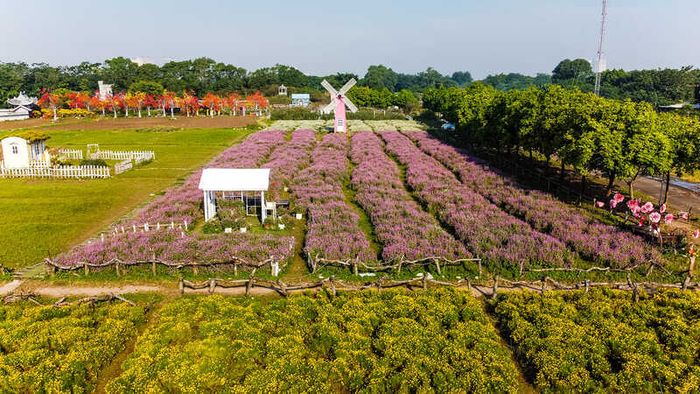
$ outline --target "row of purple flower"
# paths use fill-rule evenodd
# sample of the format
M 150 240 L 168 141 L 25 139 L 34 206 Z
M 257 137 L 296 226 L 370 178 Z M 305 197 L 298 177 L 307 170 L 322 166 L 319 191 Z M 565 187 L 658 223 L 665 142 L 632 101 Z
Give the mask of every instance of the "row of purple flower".
M 385 261 L 393 261 L 402 257 L 413 260 L 427 257 L 438 256 L 446 258 L 459 258 L 470 257 L 470 253 L 465 249 L 464 245 L 444 230 L 434 217 L 423 210 L 412 198 L 403 185 L 400 169 L 384 152 L 382 141 L 373 132 L 361 132 L 352 135 L 351 158 L 356 166 L 352 174 L 351 184 L 356 193 L 356 200 L 368 214 L 373 225 L 378 240 L 382 245 L 381 257 Z
M 457 174 L 462 183 L 508 213 L 527 222 L 534 229 L 553 236 L 562 242 L 585 259 L 618 268 L 631 267 L 650 260 L 658 262 L 662 261 L 660 253 L 644 241 L 641 237 L 601 223 L 587 217 L 577 209 L 569 206 L 544 193 L 520 188 L 505 177 L 486 168 L 467 154 L 423 132 L 407 132 L 406 134 L 425 152 Z
M 349 178 L 349 161 L 347 156 L 348 144 L 347 137 L 342 134 L 327 134 L 313 152 L 313 160 L 310 166 L 301 171 L 295 180 L 292 190 L 298 206 L 308 210 L 307 230 L 304 250 L 307 256 L 314 258 L 339 259 L 358 258 L 363 261 L 373 261 L 378 258 L 371 249 L 368 239 L 359 226 L 359 216 L 347 201 L 342 186 Z
M 421 151 L 406 137 L 398 132 L 382 132 L 381 136 L 386 142 L 386 150 L 406 167 L 406 181 L 419 199 L 445 223 L 454 230 L 455 235 L 475 254 L 492 262 L 502 262 L 509 264 L 561 266 L 568 262 L 569 254 L 564 244 L 555 238 L 536 231 L 522 221 L 502 211 L 477 193 L 460 183 L 454 175 L 441 164 Z

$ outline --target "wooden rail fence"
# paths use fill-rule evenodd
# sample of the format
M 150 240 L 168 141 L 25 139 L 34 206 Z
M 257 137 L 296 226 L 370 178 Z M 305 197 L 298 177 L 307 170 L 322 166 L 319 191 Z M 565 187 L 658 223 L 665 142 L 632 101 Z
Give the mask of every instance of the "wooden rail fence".
M 480 258 L 471 258 L 451 260 L 443 257 L 436 256 L 413 260 L 405 260 L 403 256 L 392 264 L 368 264 L 358 259 L 336 260 L 327 259 L 317 256 L 314 258 L 309 257 L 307 262 L 311 270 L 315 273 L 317 269 L 328 266 L 342 268 L 349 268 L 354 275 L 359 275 L 360 271 L 375 273 L 380 272 L 395 271 L 399 274 L 403 268 L 410 269 L 416 266 L 421 266 L 426 268 L 434 266 L 438 274 L 442 274 L 442 268 L 450 266 L 461 266 L 466 268 L 466 265 L 470 263 L 477 263 L 480 276 L 482 272 L 482 263 Z
M 197 282 L 180 279 L 178 283 L 180 294 L 184 294 L 189 290 L 207 290 L 209 294 L 213 294 L 217 288 L 225 289 L 244 288 L 246 297 L 255 287 L 271 290 L 282 296 L 286 297 L 293 292 L 316 289 L 329 291 L 333 296 L 337 295 L 337 291 L 358 291 L 374 289 L 406 288 L 410 290 L 425 289 L 432 287 L 448 287 L 468 290 L 474 294 L 480 294 L 486 297 L 495 298 L 499 292 L 510 291 L 536 291 L 542 293 L 552 290 L 561 291 L 588 291 L 593 288 L 607 288 L 632 292 L 633 299 L 637 301 L 641 292 L 655 292 L 661 289 L 691 290 L 696 291 L 700 290 L 700 282 L 691 282 L 691 276 L 686 276 L 685 282 L 679 283 L 634 282 L 628 277 L 626 282 L 595 282 L 588 280 L 571 284 L 563 284 L 545 276 L 541 281 L 512 281 L 496 277 L 488 284 L 473 284 L 470 279 L 464 279 L 453 282 L 436 280 L 426 275 L 408 280 L 389 280 L 385 278 L 380 278 L 375 281 L 359 283 L 339 280 L 332 277 L 313 282 L 289 284 L 279 280 L 271 280 L 256 278 L 254 269 L 249 278 L 242 280 L 228 280 L 216 278 L 212 278 L 205 281 Z
M 184 262 L 169 262 L 157 259 L 155 257 L 151 260 L 133 261 L 123 261 L 116 258 L 103 263 L 99 263 L 77 262 L 69 264 L 62 264 L 48 258 L 44 260 L 47 271 L 51 276 L 59 272 L 68 272 L 83 271 L 84 275 L 89 275 L 91 271 L 99 271 L 113 268 L 118 276 L 124 275 L 129 267 L 150 266 L 153 275 L 156 275 L 158 266 L 163 266 L 171 269 L 180 270 L 190 268 L 194 274 L 198 274 L 200 269 L 204 269 L 222 267 L 232 267 L 235 275 L 238 273 L 239 266 L 242 270 L 256 270 L 265 267 L 269 267 L 271 275 L 278 276 L 281 270 L 287 262 L 278 260 L 273 257 L 267 259 L 259 262 L 252 262 L 239 258 L 235 257 L 225 261 L 195 262 L 190 261 Z

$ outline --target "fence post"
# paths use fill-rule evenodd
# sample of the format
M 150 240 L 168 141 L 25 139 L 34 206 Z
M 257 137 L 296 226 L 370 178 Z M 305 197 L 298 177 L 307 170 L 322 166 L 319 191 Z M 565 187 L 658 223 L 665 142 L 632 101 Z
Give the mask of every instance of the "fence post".
M 115 261 L 115 266 L 116 274 L 117 276 L 121 276 L 120 269 L 120 265 L 118 261 L 116 263 Z
M 83 266 L 84 270 L 84 274 L 87 276 L 89 273 L 89 266 L 87 262 L 84 262 Z
M 209 294 L 213 294 L 215 290 L 217 284 L 215 278 L 211 278 L 209 281 Z
M 497 296 L 498 288 L 498 281 L 499 277 L 495 275 L 494 280 L 494 281 L 492 289 L 492 293 L 491 297 L 492 299 L 496 297 Z
M 180 277 L 178 285 L 179 291 L 181 295 L 183 295 L 185 291 L 184 280 L 182 277 Z
M 436 266 L 436 268 L 438 275 L 442 275 L 441 272 L 441 268 L 439 262 L 440 261 L 436 258 L 437 259 L 433 259 Z

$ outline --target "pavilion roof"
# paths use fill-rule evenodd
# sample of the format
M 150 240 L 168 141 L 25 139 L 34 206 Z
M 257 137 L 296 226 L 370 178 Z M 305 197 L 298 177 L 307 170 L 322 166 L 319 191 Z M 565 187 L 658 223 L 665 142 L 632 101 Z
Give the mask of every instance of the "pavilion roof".
M 207 168 L 203 170 L 199 185 L 199 190 L 210 191 L 268 191 L 269 185 L 270 169 L 236 169 L 214 168 Z

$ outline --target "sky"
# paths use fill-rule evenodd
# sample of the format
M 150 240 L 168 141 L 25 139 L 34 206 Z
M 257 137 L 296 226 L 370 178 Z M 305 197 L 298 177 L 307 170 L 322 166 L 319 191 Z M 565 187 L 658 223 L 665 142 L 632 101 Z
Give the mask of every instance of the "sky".
M 362 76 L 370 64 L 385 64 L 398 72 L 415 73 L 432 67 L 443 73 L 470 71 L 477 80 L 489 74 L 515 72 L 527 74 L 548 73 L 564 58 L 584 58 L 592 61 L 595 57 L 600 26 L 601 0 L 404 0 L 400 1 L 368 0 L 341 1 L 281 0 L 244 1 L 230 0 L 187 1 L 183 0 L 0 0 L 0 62 L 44 62 L 53 65 L 73 65 L 83 61 L 100 62 L 113 57 L 145 58 L 157 64 L 205 56 L 251 70 L 280 63 L 293 66 L 308 74 L 325 75 L 340 72 L 353 72 Z M 630 69 L 700 66 L 700 0 L 609 0 L 605 54 L 607 67 Z

